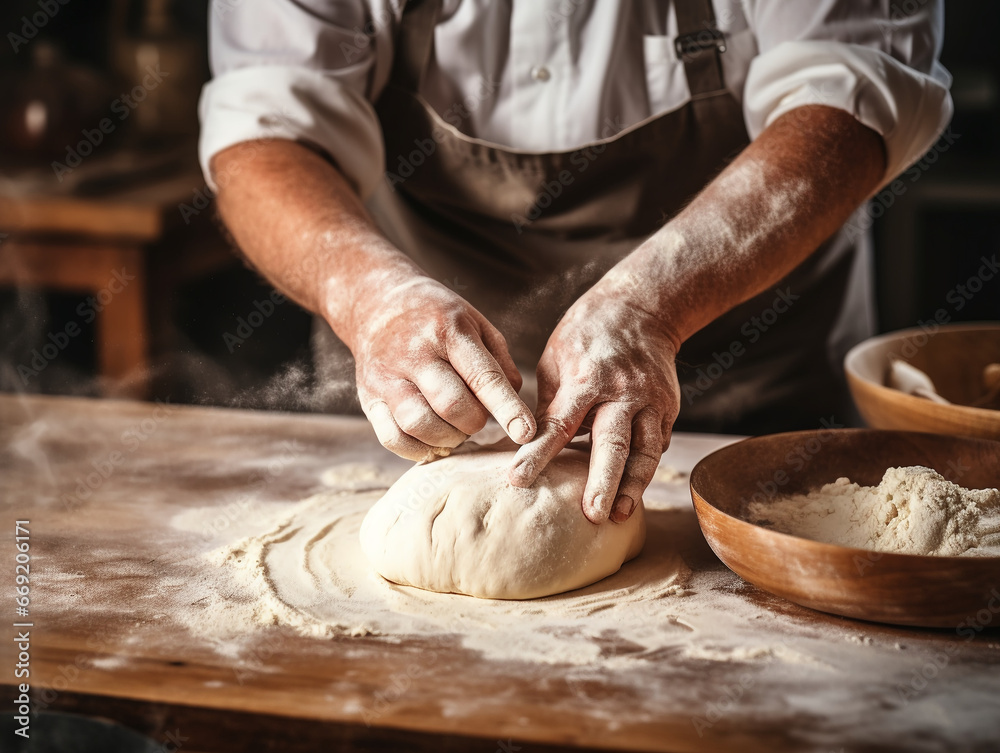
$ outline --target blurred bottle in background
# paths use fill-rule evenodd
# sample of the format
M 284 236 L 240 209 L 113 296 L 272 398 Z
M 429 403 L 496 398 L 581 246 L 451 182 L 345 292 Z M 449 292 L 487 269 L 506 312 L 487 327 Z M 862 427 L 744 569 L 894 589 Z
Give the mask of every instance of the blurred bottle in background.
M 176 141 L 196 138 L 198 130 L 197 104 L 202 84 L 208 77 L 206 53 L 202 35 L 182 30 L 174 15 L 174 2 L 170 0 L 114 0 L 111 15 L 111 65 L 129 99 L 135 103 L 131 127 L 144 142 Z
M 107 113 L 108 103 L 114 95 L 114 89 L 108 77 L 85 65 L 69 62 L 58 45 L 50 40 L 37 40 L 28 51 L 30 64 L 18 70 L 5 70 L 0 76 L 0 99 L 4 104 L 0 112 L 0 151 L 5 165 L 20 165 L 62 157 L 67 144 L 77 142 L 83 129 L 95 126 Z

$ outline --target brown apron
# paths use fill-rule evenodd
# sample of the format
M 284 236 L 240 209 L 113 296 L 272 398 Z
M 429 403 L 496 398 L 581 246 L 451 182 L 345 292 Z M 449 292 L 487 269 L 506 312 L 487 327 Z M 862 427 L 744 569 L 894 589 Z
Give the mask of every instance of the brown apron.
M 688 104 L 622 130 L 609 122 L 607 137 L 569 152 L 539 153 L 508 148 L 466 136 L 436 113 L 419 94 L 421 79 L 431 60 L 441 0 L 410 0 L 401 19 L 390 80 L 376 105 L 384 133 L 387 179 L 368 206 L 383 232 L 430 276 L 454 288 L 503 332 L 519 365 L 533 370 L 547 338 L 566 309 L 604 273 L 668 221 L 749 142 L 740 105 L 725 88 L 711 0 L 678 0 L 675 9 L 690 98 Z M 681 349 L 677 370 L 684 390 L 678 429 L 753 432 L 792 428 L 792 418 L 814 427 L 822 416 L 838 411 L 841 389 L 827 353 L 827 341 L 839 314 L 853 264 L 853 248 L 835 240 L 824 245 L 776 287 L 786 293 L 775 321 L 773 289 L 741 305 L 690 338 Z M 318 325 L 315 339 L 320 379 L 342 383 L 351 379 L 354 362 L 326 325 Z M 743 343 L 743 355 L 733 356 L 733 343 Z

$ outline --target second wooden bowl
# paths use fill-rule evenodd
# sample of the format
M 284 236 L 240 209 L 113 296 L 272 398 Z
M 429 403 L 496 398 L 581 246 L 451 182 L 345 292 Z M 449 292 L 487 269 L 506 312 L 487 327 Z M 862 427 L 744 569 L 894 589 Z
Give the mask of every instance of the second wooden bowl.
M 982 375 L 986 364 L 1000 363 L 1000 323 L 942 325 L 932 334 L 916 328 L 874 337 L 855 346 L 845 357 L 844 366 L 851 393 L 860 413 L 871 428 L 909 430 L 1000 439 L 1000 411 L 973 407 L 968 405 L 984 394 Z M 901 358 L 927 374 L 934 383 L 939 393 L 953 404 L 942 404 L 901 392 L 884 385 L 891 356 Z
M 713 550 L 728 567 L 756 586 L 803 606 L 843 616 L 893 624 L 959 629 L 974 620 L 981 630 L 983 619 L 1000 626 L 1000 557 L 938 557 L 882 553 L 822 543 L 770 530 L 747 522 L 745 509 L 751 500 L 769 501 L 781 495 L 805 492 L 845 476 L 860 484 L 877 485 L 888 466 L 927 465 L 966 488 L 1000 487 L 1000 442 L 911 432 L 849 429 L 785 433 L 747 439 L 712 453 L 697 464 L 690 477 L 691 494 L 702 531 Z

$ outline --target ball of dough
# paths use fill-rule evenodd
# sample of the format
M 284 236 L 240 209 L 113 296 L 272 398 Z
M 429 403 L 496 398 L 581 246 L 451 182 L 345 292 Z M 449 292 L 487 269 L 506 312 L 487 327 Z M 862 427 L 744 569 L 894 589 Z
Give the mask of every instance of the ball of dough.
M 508 484 L 505 476 L 515 452 L 486 450 L 456 453 L 450 457 L 417 465 L 406 472 L 370 510 L 361 527 L 361 547 L 376 571 L 389 581 L 433 591 L 499 599 L 528 599 L 556 594 L 589 585 L 618 571 L 623 563 L 639 554 L 645 539 L 644 509 L 641 500 L 628 522 L 594 525 L 582 514 L 581 503 L 588 473 L 588 453 L 567 448 L 548 465 L 531 489 L 521 489 Z

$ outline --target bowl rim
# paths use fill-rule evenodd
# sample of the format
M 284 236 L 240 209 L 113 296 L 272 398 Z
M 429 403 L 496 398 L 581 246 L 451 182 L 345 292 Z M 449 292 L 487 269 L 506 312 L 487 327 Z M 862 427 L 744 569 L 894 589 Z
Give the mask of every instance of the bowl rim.
M 854 379 L 881 396 L 892 395 L 911 408 L 924 410 L 952 412 L 955 417 L 964 416 L 986 420 L 995 420 L 1000 412 L 990 409 L 952 403 L 945 404 L 937 403 L 897 390 L 863 376 L 858 370 L 856 364 L 863 352 L 875 346 L 919 334 L 926 334 L 926 330 L 919 326 L 877 335 L 862 341 L 851 348 L 844 357 L 843 367 L 850 387 Z M 1000 322 L 972 322 L 938 325 L 940 329 L 950 332 L 987 331 L 1000 331 Z
M 881 559 L 894 559 L 902 563 L 906 561 L 925 564 L 932 562 L 949 564 L 985 562 L 1000 563 L 1000 556 L 984 556 L 980 557 L 924 555 L 892 552 L 884 552 L 823 542 L 766 528 L 730 514 L 716 505 L 695 488 L 696 475 L 706 472 L 700 467 L 714 456 L 748 442 L 760 441 L 779 436 L 813 436 L 830 432 L 842 433 L 917 436 L 930 436 L 951 441 L 974 442 L 984 442 L 996 445 L 996 449 L 1000 454 L 1000 441 L 977 437 L 956 436 L 936 433 L 886 429 L 854 428 L 839 429 L 814 429 L 779 433 L 749 437 L 720 448 L 705 456 L 693 467 L 689 477 L 689 488 L 700 529 L 711 547 L 711 541 L 705 533 L 695 495 L 716 513 L 737 524 L 743 530 L 755 529 L 801 547 L 812 548 L 818 553 L 847 554 L 864 557 L 875 554 Z

